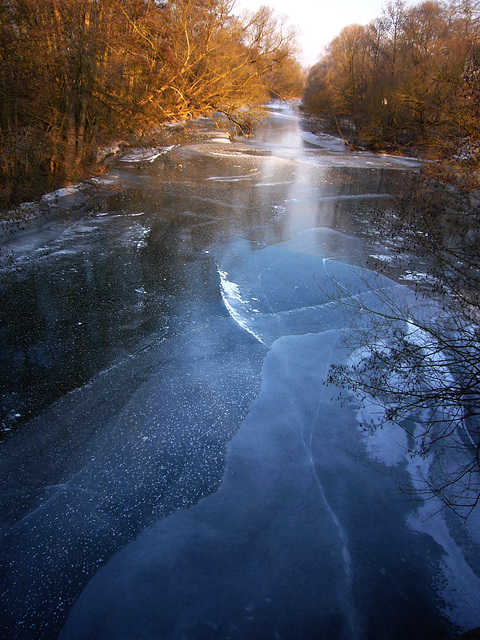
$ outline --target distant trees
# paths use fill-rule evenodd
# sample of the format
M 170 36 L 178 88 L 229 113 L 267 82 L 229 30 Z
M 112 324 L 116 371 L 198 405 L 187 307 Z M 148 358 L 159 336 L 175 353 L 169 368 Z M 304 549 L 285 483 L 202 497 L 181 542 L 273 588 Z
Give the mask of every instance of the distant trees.
M 77 178 L 94 159 L 99 147 L 128 132 L 148 129 L 170 119 L 191 117 L 220 111 L 242 124 L 247 117 L 247 110 L 261 104 L 271 95 L 290 97 L 301 93 L 301 72 L 295 60 L 295 35 L 266 8 L 239 18 L 232 13 L 233 0 L 0 0 L 0 204 L 4 205 L 36 195 L 50 185 Z
M 469 0 L 451 0 L 447 2 L 429 0 L 408 8 L 402 0 L 396 0 L 387 4 L 380 18 L 365 26 L 353 25 L 345 28 L 330 44 L 323 58 L 310 71 L 303 100 L 305 109 L 322 117 L 329 126 L 350 126 L 360 143 L 375 147 L 415 145 L 441 155 L 451 150 L 452 141 L 466 143 L 471 150 L 478 146 L 478 100 L 475 107 L 472 92 L 478 91 L 478 85 L 473 80 L 478 71 L 480 24 L 480 3 Z

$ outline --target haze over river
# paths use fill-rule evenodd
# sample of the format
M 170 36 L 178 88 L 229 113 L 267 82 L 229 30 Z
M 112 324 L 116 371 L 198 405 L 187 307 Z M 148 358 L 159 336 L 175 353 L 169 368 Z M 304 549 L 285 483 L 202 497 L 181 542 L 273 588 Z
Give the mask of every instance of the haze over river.
M 369 220 L 368 212 L 391 206 L 390 196 L 416 167 L 415 161 L 348 151 L 341 140 L 310 134 L 290 107 L 276 105 L 251 138 L 231 139 L 208 120 L 196 121 L 183 132 L 173 128 L 164 147 L 127 150 L 104 179 L 42 201 L 54 209 L 3 238 L 0 280 L 0 367 L 2 440 L 0 444 L 0 625 L 2 638 L 82 640 L 335 640 L 438 640 L 480 625 L 479 516 L 475 512 L 466 524 L 432 503 L 412 499 L 423 462 L 410 459 L 406 434 L 388 426 L 372 435 L 362 429 L 359 406 L 337 401 L 338 389 L 324 384 L 330 365 L 349 355 L 342 336 L 354 318 L 331 299 L 340 286 L 346 299 L 355 295 L 374 305 L 378 288 L 414 304 L 407 282 L 417 274 L 404 270 L 376 276 L 372 256 L 388 265 L 394 246 L 387 246 Z

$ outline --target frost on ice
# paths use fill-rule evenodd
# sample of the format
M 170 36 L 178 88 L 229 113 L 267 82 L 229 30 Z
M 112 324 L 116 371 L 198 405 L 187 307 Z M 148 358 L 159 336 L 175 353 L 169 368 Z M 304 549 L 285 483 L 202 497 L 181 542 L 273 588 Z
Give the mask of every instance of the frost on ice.
M 102 637 L 128 638 L 133 629 L 137 637 L 204 638 L 212 634 L 236 639 L 315 638 L 319 628 L 329 637 L 352 639 L 381 636 L 387 624 L 390 638 L 413 637 L 432 638 L 446 635 L 431 586 L 442 559 L 442 547 L 430 533 L 405 527 L 406 518 L 416 518 L 417 505 L 401 499 L 394 473 L 405 469 L 404 440 L 389 429 L 369 442 L 358 429 L 356 407 L 342 407 L 325 383 L 330 364 L 344 353 L 338 333 L 348 323 L 348 315 L 336 308 L 332 294 L 353 292 L 356 314 L 359 300 L 371 304 L 379 291 L 401 292 L 396 284 L 356 267 L 283 246 L 259 247 L 243 241 L 230 244 L 218 261 L 222 298 L 238 330 L 269 348 L 263 364 L 261 390 L 227 449 L 226 468 L 218 490 L 189 509 L 154 524 L 106 564 L 87 587 L 73 609 L 61 638 L 71 640 L 90 637 L 94 631 Z

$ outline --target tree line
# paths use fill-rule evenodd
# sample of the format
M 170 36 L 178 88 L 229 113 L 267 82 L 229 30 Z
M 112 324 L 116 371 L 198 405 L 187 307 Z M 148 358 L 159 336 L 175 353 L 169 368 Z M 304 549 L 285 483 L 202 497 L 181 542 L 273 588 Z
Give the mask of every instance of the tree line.
M 64 182 L 77 179 L 95 160 L 99 148 L 129 133 L 153 129 L 163 122 L 221 112 L 243 127 L 254 109 L 271 96 L 288 97 L 301 94 L 302 72 L 296 58 L 295 33 L 267 7 L 238 16 L 233 13 L 234 0 L 0 0 L 0 206 L 14 204 Z
M 440 157 L 454 154 L 467 156 L 476 164 L 479 158 L 480 110 L 480 2 L 473 0 L 426 1 L 408 8 L 403 0 L 396 0 L 387 4 L 379 18 L 364 26 L 356 24 L 348 26 L 331 42 L 322 58 L 309 72 L 303 102 L 307 111 L 319 115 L 330 128 L 349 130 L 358 142 L 371 148 L 414 147 Z

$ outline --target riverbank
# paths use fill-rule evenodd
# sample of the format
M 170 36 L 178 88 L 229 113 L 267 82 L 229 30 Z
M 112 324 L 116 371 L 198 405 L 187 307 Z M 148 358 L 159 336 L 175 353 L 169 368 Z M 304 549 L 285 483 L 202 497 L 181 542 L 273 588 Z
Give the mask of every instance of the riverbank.
M 355 128 L 354 124 L 346 118 L 334 125 L 319 117 L 305 111 L 301 111 L 302 118 L 308 128 L 312 133 L 319 134 L 326 133 L 343 140 L 347 148 L 352 151 L 366 151 L 382 155 L 399 156 L 421 160 L 424 155 L 424 153 L 420 147 L 409 145 L 395 145 L 377 142 L 370 144 L 361 138 Z
M 48 181 L 40 176 L 32 175 L 24 177 L 24 183 L 17 196 L 12 197 L 13 206 L 2 206 L 2 195 L 6 190 L 5 186 L 0 189 L 0 222 L 4 223 L 0 228 L 0 238 L 5 235 L 5 225 L 14 228 L 16 224 L 26 222 L 34 216 L 39 215 L 39 208 L 48 214 L 64 195 L 73 194 L 80 183 L 93 185 L 105 178 L 114 164 L 124 155 L 135 149 L 144 149 L 146 153 L 155 153 L 156 148 L 160 154 L 166 148 L 175 145 L 192 143 L 201 138 L 205 130 L 214 126 L 223 134 L 232 139 L 244 137 L 242 129 L 222 114 L 218 113 L 212 116 L 170 121 L 150 131 L 126 136 L 98 149 L 95 162 L 78 171 L 74 181 L 62 179 L 56 181 L 50 176 Z M 9 192 L 14 189 L 14 184 L 8 187 Z

